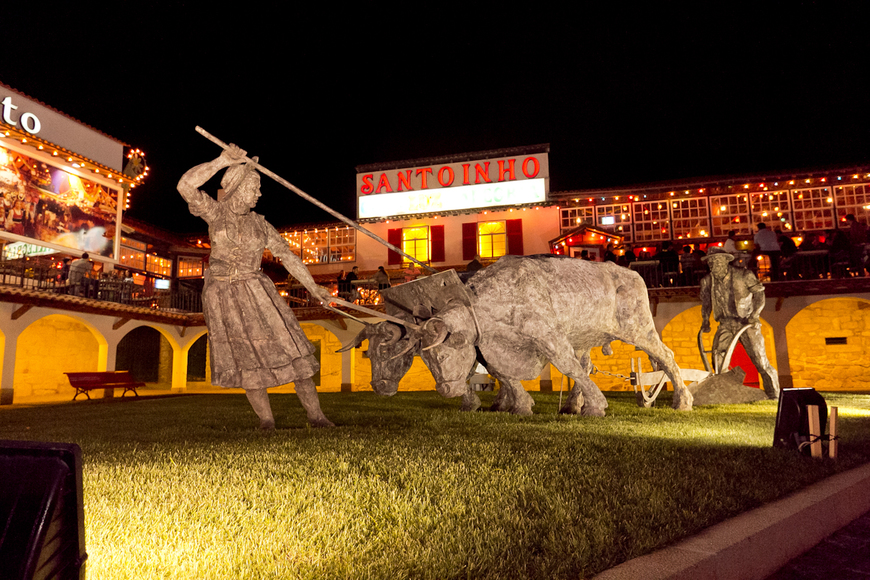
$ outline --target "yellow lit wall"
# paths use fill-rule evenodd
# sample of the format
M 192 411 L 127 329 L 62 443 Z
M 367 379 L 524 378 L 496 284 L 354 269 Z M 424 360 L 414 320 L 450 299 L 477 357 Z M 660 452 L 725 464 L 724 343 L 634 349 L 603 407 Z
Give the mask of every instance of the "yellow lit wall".
M 430 371 L 423 361 L 421 357 L 415 356 L 411 367 L 408 372 L 399 384 L 399 389 L 403 391 L 416 391 L 435 390 L 435 381 Z
M 15 364 L 14 385 L 16 396 L 49 395 L 69 392 L 71 400 L 74 393 L 64 372 L 96 371 L 98 362 L 99 348 L 97 340 L 86 326 L 72 318 L 61 315 L 49 315 L 31 324 L 19 337 Z
M 867 390 L 870 381 L 870 302 L 855 298 L 840 298 L 821 301 L 807 307 L 793 317 L 786 327 L 786 333 L 789 349 L 791 371 L 795 387 L 810 387 L 819 390 Z M 826 344 L 825 338 L 846 338 L 846 344 Z
M 313 341 L 320 341 L 321 353 L 320 383 L 317 388 L 319 392 L 341 392 L 341 353 L 335 353 L 343 346 L 333 333 L 318 325 L 307 323 L 299 323 L 308 338 Z

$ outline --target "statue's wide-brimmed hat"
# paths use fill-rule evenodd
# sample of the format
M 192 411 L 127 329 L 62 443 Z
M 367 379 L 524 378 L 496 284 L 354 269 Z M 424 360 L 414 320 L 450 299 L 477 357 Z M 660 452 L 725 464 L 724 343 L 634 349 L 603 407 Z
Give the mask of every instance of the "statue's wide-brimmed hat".
M 725 261 L 730 262 L 734 260 L 735 256 L 732 254 L 718 247 L 713 247 L 708 250 L 708 254 L 702 258 L 702 261 L 706 262 L 712 259 Z
M 221 185 L 224 191 L 223 200 L 227 200 L 238 188 L 249 175 L 257 174 L 254 164 L 258 162 L 258 157 L 253 157 L 250 161 L 240 164 L 231 166 L 227 168 L 221 180 Z

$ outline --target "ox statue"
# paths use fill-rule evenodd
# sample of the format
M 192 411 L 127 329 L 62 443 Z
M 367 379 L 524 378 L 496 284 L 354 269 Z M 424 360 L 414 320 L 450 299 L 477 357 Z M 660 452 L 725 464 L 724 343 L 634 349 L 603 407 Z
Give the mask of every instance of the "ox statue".
M 420 346 L 419 337 L 411 337 L 403 326 L 390 322 L 382 322 L 377 324 L 367 326 L 348 344 L 343 346 L 338 352 L 342 352 L 361 346 L 364 340 L 369 340 L 369 358 L 372 369 L 371 385 L 375 393 L 384 396 L 393 396 L 398 390 L 399 382 L 411 367 L 415 354 L 420 354 Z M 463 400 L 461 411 L 471 411 L 478 409 L 481 404 L 479 397 L 468 385 L 462 394 Z M 407 320 L 411 317 L 401 316 Z
M 518 257 L 506 256 L 472 276 L 463 286 L 452 270 L 383 291 L 389 313 L 423 325 L 420 330 L 409 330 L 390 323 L 367 327 L 345 350 L 369 337 L 375 391 L 386 396 L 395 392 L 399 380 L 409 368 L 415 353 L 419 353 L 435 378 L 437 390 L 446 397 L 464 396 L 463 409 L 477 408 L 479 401 L 466 381 L 479 360 L 502 385 L 492 408 L 519 414 L 531 414 L 534 403 L 519 381 L 535 379 L 549 362 L 576 382 L 560 413 L 604 416 L 608 401 L 589 377 L 592 368 L 590 350 L 601 345 L 606 355 L 611 353 L 610 342 L 616 339 L 641 348 L 665 372 L 674 387 L 673 408 L 691 411 L 693 397 L 684 384 L 672 352 L 661 342 L 654 325 L 643 280 L 637 273 L 609 262 L 599 263 L 558 256 L 543 255 Z

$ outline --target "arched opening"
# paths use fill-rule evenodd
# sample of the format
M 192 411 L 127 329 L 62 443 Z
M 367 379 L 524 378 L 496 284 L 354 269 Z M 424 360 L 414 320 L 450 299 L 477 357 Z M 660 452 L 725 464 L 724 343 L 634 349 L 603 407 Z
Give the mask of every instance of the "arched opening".
M 203 333 L 191 346 L 188 353 L 187 380 L 193 382 L 206 382 L 210 380 L 208 353 L 208 335 Z
M 52 314 L 39 319 L 31 324 L 19 335 L 16 348 L 15 370 L 13 382 L 16 396 L 32 396 L 55 395 L 69 390 L 71 399 L 73 391 L 64 372 L 75 372 L 105 370 L 105 355 L 106 341 L 87 324 L 71 316 Z
M 141 326 L 132 330 L 122 338 L 118 344 L 116 355 L 116 370 L 128 370 L 138 381 L 149 383 L 161 383 L 171 384 L 172 370 L 172 347 L 166 338 L 157 330 L 148 326 Z
M 810 387 L 819 390 L 866 390 L 870 375 L 870 360 L 866 357 L 870 349 L 870 301 L 851 297 L 826 299 L 809 305 L 796 314 L 786 325 L 786 336 L 788 344 L 789 358 L 794 387 Z
M 682 368 L 703 370 L 704 367 L 697 341 L 697 336 L 702 322 L 701 305 L 696 305 L 675 316 L 664 328 L 662 334 L 663 342 L 673 350 L 677 364 Z M 757 371 L 751 362 L 742 345 L 738 345 L 732 358 L 730 367 L 741 367 L 746 373 L 746 379 L 744 383 L 750 386 L 761 386 Z M 765 352 L 770 363 L 776 368 L 776 360 L 773 329 L 770 324 L 761 319 L 762 328 L 761 330 L 765 345 Z M 705 351 L 710 351 L 712 347 L 712 341 L 719 324 L 711 317 L 711 332 L 703 334 L 703 343 Z M 712 359 L 708 353 L 708 358 L 712 365 Z

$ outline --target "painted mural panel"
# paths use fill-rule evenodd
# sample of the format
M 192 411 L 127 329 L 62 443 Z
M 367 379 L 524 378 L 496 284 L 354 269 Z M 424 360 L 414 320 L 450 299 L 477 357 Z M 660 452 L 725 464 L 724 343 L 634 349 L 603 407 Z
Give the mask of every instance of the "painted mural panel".
M 112 258 L 113 242 L 116 230 L 117 191 L 9 149 L 0 146 L 0 230 L 41 241 Z

